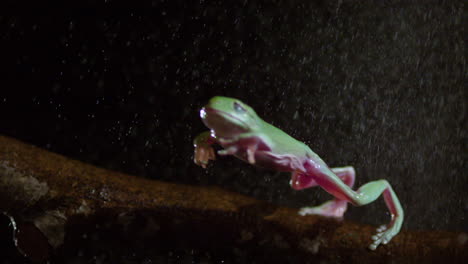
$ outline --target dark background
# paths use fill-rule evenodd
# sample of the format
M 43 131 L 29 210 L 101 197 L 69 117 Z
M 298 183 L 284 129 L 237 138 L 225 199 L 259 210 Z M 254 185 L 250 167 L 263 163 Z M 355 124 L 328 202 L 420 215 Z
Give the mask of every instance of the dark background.
M 401 200 L 406 216 L 403 229 L 419 229 L 468 230 L 468 178 L 466 174 L 466 66 L 464 54 L 463 1 L 296 1 L 155 1 L 102 2 L 78 1 L 52 7 L 30 6 L 26 9 L 12 5 L 0 15 L 0 63 L 2 75 L 0 82 L 0 133 L 88 163 L 152 179 L 194 185 L 214 185 L 273 203 L 297 208 L 322 202 L 331 196 L 318 188 L 296 191 L 289 188 L 289 175 L 253 167 L 231 157 L 221 157 L 206 171 L 194 165 L 192 139 L 206 129 L 198 117 L 198 109 L 214 95 L 237 97 L 253 107 L 262 118 L 306 143 L 331 166 L 353 165 L 357 172 L 356 186 L 384 177 L 390 182 Z M 359 222 L 379 225 L 389 221 L 384 204 L 380 198 L 376 203 L 358 208 L 350 208 L 345 218 Z

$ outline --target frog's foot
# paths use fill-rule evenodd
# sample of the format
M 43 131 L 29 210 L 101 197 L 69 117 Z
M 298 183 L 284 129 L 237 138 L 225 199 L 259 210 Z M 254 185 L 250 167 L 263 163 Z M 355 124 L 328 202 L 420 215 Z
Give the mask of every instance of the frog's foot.
M 302 208 L 299 210 L 299 214 L 303 216 L 311 214 L 320 215 L 330 217 L 335 217 L 339 218 L 343 217 L 343 215 L 347 208 L 347 202 L 343 200 L 332 200 L 324 203 L 318 206 L 312 207 L 306 207 Z
M 399 233 L 402 224 L 397 221 L 393 221 L 389 224 L 388 228 L 385 224 L 376 229 L 377 233 L 377 234 L 371 237 L 374 242 L 369 246 L 370 251 L 371 250 L 375 250 L 380 244 L 387 244 L 393 237 Z
M 212 147 L 205 145 L 200 145 L 195 147 L 194 160 L 195 163 L 200 166 L 204 168 L 206 168 L 208 164 L 209 160 L 215 160 L 215 155 L 214 150 Z

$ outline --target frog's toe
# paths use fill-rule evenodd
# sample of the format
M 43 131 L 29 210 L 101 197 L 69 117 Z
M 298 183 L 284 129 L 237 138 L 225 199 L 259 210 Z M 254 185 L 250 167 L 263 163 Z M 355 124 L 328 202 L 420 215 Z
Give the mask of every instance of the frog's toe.
M 374 244 L 376 243 L 371 243 L 373 244 L 369 245 L 369 249 L 371 250 L 375 250 L 376 249 L 378 245 Z
M 387 228 L 387 226 L 385 225 L 381 225 L 380 227 L 375 230 L 379 233 L 380 233 L 386 230 Z
M 385 228 L 386 229 L 382 229 L 382 227 L 379 227 L 380 232 L 373 236 L 372 235 L 372 240 L 374 241 L 369 247 L 369 249 L 374 250 L 381 244 L 385 245 L 386 243 L 387 245 L 396 234 L 393 230 Z
M 370 246 L 369 244 L 369 249 L 374 250 L 381 244 L 381 239 L 376 239 Z
M 315 211 L 313 207 L 305 207 L 301 208 L 298 212 L 299 215 L 304 216 L 312 214 L 316 214 L 316 209 Z

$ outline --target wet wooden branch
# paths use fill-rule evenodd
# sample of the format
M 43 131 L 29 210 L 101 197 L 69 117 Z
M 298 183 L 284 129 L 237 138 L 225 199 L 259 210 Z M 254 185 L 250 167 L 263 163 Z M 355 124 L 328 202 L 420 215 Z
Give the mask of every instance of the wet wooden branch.
M 279 207 L 241 195 L 213 187 L 199 187 L 168 183 L 136 177 L 96 167 L 49 152 L 4 136 L 0 136 L 0 210 L 7 213 L 13 221 L 32 223 L 45 237 L 54 250 L 61 250 L 88 228 L 100 221 L 114 227 L 113 232 L 125 232 L 135 239 L 144 238 L 155 245 L 176 246 L 184 245 L 197 248 L 226 249 L 238 248 L 243 249 L 259 248 L 268 251 L 268 257 L 277 260 L 286 255 L 309 260 L 327 260 L 336 262 L 355 263 L 384 262 L 407 263 L 439 259 L 446 261 L 459 261 L 467 258 L 468 234 L 437 231 L 403 231 L 387 245 L 381 246 L 375 251 L 367 250 L 376 227 L 344 221 L 338 221 L 312 216 L 300 217 L 295 209 Z M 19 241 L 20 250 L 27 251 L 27 246 L 20 246 L 35 241 Z

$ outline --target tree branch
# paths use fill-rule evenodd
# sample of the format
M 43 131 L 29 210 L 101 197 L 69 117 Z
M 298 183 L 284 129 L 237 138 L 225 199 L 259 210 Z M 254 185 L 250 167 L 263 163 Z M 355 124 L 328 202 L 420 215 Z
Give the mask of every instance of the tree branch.
M 299 216 L 296 209 L 280 207 L 214 187 L 199 187 L 175 184 L 135 177 L 99 168 L 49 152 L 0 135 L 0 210 L 6 212 L 14 222 L 31 224 L 42 233 L 55 252 L 67 252 L 67 245 L 79 242 L 83 232 L 99 223 L 107 223 L 107 230 L 118 234 L 123 233 L 132 241 L 144 238 L 148 243 L 169 247 L 187 246 L 197 248 L 230 250 L 234 248 L 243 250 L 249 254 L 260 251 L 268 252 L 264 258 L 279 260 L 286 256 L 310 260 L 324 260 L 351 263 L 384 262 L 406 263 L 439 259 L 446 261 L 459 261 L 467 258 L 467 234 L 439 231 L 403 231 L 387 245 L 381 246 L 375 251 L 367 250 L 376 227 L 312 216 Z M 47 252 L 32 253 L 27 244 L 37 244 L 38 235 L 24 238 L 17 234 L 18 246 L 22 252 L 39 260 L 49 257 Z

